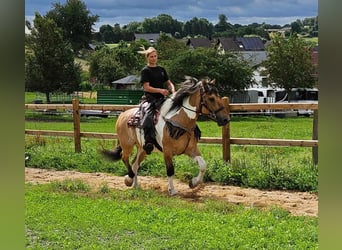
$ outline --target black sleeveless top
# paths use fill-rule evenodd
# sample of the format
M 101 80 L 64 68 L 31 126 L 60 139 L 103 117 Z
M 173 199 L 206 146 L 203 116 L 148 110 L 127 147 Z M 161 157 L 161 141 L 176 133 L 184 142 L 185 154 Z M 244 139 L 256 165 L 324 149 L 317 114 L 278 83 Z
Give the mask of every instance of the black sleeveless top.
M 146 66 L 142 69 L 141 74 L 141 84 L 146 83 L 144 82 L 149 82 L 150 86 L 154 87 L 155 88 L 161 88 L 166 89 L 165 83 L 169 80 L 166 70 L 162 67 L 160 66 L 152 67 Z M 145 95 L 147 99 L 148 100 L 152 98 L 153 99 L 160 99 L 165 97 L 162 94 L 158 93 L 152 93 L 144 91 Z

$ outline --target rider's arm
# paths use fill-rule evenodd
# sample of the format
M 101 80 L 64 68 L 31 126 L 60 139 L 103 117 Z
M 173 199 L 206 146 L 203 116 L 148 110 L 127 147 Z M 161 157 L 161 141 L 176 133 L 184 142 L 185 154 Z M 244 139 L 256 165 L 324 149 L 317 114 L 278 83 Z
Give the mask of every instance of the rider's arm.
M 168 94 L 168 90 L 167 89 L 159 88 L 155 88 L 151 86 L 150 86 L 149 82 L 144 82 L 143 85 L 144 91 L 151 93 L 159 93 L 165 96 L 169 95 Z
M 175 92 L 175 88 L 173 82 L 172 84 L 171 80 L 168 80 L 167 83 L 168 87 L 172 94 L 173 93 Z

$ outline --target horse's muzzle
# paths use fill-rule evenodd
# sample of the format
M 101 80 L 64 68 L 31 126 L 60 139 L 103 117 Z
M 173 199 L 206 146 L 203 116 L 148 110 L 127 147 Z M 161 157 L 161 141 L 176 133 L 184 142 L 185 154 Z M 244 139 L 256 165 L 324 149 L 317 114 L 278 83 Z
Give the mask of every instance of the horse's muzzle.
M 216 121 L 218 125 L 218 126 L 222 126 L 227 125 L 230 120 L 230 118 L 225 116 L 224 117 L 220 116 L 218 116 L 216 117 Z

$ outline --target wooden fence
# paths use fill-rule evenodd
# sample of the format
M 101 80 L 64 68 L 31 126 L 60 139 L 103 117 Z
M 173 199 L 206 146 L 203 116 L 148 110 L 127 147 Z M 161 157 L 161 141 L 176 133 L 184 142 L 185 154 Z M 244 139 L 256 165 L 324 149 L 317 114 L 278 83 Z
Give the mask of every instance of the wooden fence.
M 222 127 L 222 137 L 202 137 L 199 142 L 201 143 L 216 144 L 222 144 L 222 149 L 223 159 L 229 163 L 231 159 L 230 145 L 234 144 L 243 145 L 283 146 L 289 146 L 312 147 L 312 153 L 313 161 L 316 165 L 318 162 L 318 103 L 273 103 L 253 104 L 249 103 L 237 104 L 230 104 L 228 97 L 223 97 L 223 100 L 226 106 L 227 112 L 241 112 L 267 110 L 278 111 L 305 109 L 314 110 L 313 129 L 313 133 L 312 140 L 275 139 L 247 138 L 230 138 L 230 127 L 229 123 L 225 126 Z M 117 134 L 113 133 L 103 133 L 81 132 L 80 127 L 80 110 L 124 111 L 137 105 L 112 105 L 90 104 L 79 104 L 79 99 L 73 99 L 72 104 L 25 104 L 25 109 L 42 110 L 73 110 L 73 119 L 74 131 L 68 131 L 35 130 L 25 129 L 25 134 L 32 135 L 55 136 L 59 136 L 74 137 L 75 152 L 81 152 L 81 138 L 113 139 L 117 139 Z

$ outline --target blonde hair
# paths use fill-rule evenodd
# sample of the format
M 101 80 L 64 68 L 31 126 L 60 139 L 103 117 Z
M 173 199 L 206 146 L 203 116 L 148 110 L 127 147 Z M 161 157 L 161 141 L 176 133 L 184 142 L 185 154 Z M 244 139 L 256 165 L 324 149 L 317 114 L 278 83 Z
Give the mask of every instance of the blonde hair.
M 144 46 L 141 46 L 140 49 L 142 50 L 137 52 L 140 54 L 144 54 L 146 58 L 153 52 L 157 52 L 157 51 L 154 47 L 150 47 L 147 49 L 146 50 Z

